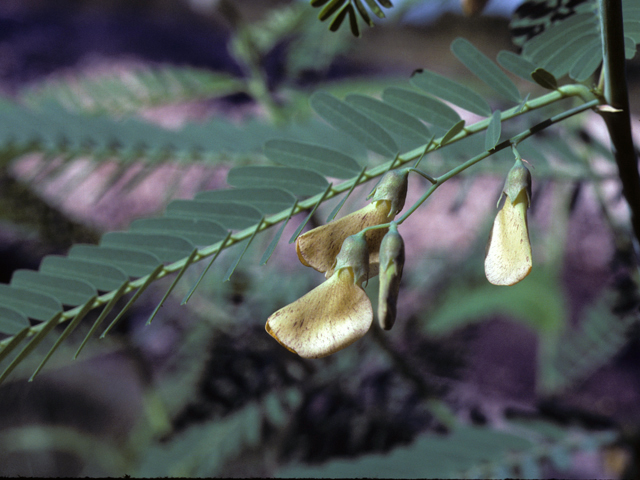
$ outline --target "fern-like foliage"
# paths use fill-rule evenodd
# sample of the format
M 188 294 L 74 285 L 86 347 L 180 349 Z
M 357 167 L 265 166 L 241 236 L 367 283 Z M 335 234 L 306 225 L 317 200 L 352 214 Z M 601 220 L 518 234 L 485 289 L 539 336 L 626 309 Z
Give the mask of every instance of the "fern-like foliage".
M 197 426 L 177 435 L 166 443 L 149 448 L 141 459 L 135 476 L 144 477 L 168 476 L 183 477 L 209 477 L 218 475 L 225 462 L 236 456 L 244 449 L 258 446 L 262 438 L 262 426 L 265 422 L 281 428 L 286 419 L 288 411 L 296 405 L 297 396 L 286 391 L 279 395 L 273 393 L 268 395 L 260 403 L 255 402 L 248 404 L 238 411 L 223 418 Z
M 617 354 L 629 340 L 629 331 L 631 326 L 637 323 L 637 319 L 630 316 L 619 318 L 610 311 L 610 299 L 605 295 L 586 311 L 578 331 L 567 331 L 562 335 L 557 344 L 558 348 L 554 349 L 544 363 L 541 373 L 541 391 L 546 394 L 556 394 L 585 379 Z
M 154 69 L 148 68 L 144 69 L 140 68 L 118 74 L 94 78 L 86 77 L 58 79 L 28 89 L 20 95 L 22 103 L 31 107 L 37 107 L 55 102 L 72 112 L 110 113 L 118 115 L 135 112 L 142 108 L 175 102 L 180 102 L 207 99 L 245 91 L 246 87 L 242 79 L 226 74 L 185 67 L 179 68 L 166 66 Z
M 74 245 L 66 256 L 45 257 L 38 272 L 16 271 L 9 285 L 0 285 L 0 331 L 7 336 L 0 343 L 0 359 L 8 362 L 0 378 L 1 382 L 59 324 L 67 324 L 36 373 L 91 309 L 102 308 L 85 340 L 95 333 L 118 302 L 127 293 L 134 294 L 102 334 L 106 334 L 136 300 L 154 281 L 173 273 L 177 275 L 158 308 L 190 265 L 205 259 L 215 260 L 221 250 L 242 243 L 241 251 L 226 274 L 228 280 L 255 236 L 275 225 L 280 227 L 262 258 L 266 262 L 276 246 L 289 219 L 300 211 L 313 210 L 321 203 L 343 194 L 342 203 L 357 185 L 377 178 L 390 168 L 399 167 L 455 145 L 487 129 L 479 155 L 443 174 L 434 189 L 453 175 L 511 144 L 502 138 L 503 123 L 573 96 L 584 103 L 547 120 L 545 127 L 598 105 L 601 101 L 583 84 L 558 85 L 558 79 L 567 73 L 594 71 L 590 35 L 599 35 L 595 12 L 569 18 L 583 41 L 561 43 L 563 55 L 551 55 L 553 63 L 546 62 L 546 52 L 558 50 L 559 33 L 555 27 L 525 43 L 522 56 L 503 52 L 498 58 L 502 66 L 548 88 L 551 92 L 532 99 L 522 96 L 514 83 L 497 65 L 466 40 L 458 39 L 451 44 L 454 55 L 478 78 L 503 98 L 504 110 L 493 110 L 477 93 L 433 72 L 416 72 L 407 88 L 390 87 L 382 92 L 381 99 L 353 94 L 342 100 L 321 91 L 311 96 L 310 105 L 330 127 L 289 126 L 264 145 L 264 154 L 273 163 L 233 168 L 226 179 L 232 189 L 200 193 L 192 200 L 174 200 L 161 217 L 136 221 L 127 232 L 111 232 L 103 235 L 99 245 Z M 6 159 L 30 150 L 53 154 L 104 156 L 112 153 L 122 158 L 167 158 L 166 154 L 210 158 L 226 148 L 253 149 L 274 131 L 250 124 L 242 131 L 229 129 L 229 124 L 192 125 L 172 134 L 136 120 L 119 123 L 105 116 L 83 117 L 49 105 L 33 110 L 5 102 L 0 108 L 1 142 Z M 469 125 L 460 117 L 459 108 L 486 118 Z M 626 2 L 631 18 L 625 28 L 632 32 L 640 23 L 630 2 Z M 370 152 L 367 160 L 354 155 L 353 140 Z M 518 142 L 530 136 L 540 128 L 517 133 Z M 444 101 L 459 107 L 456 111 Z
M 380 18 L 385 18 L 385 15 L 381 7 L 388 8 L 392 8 L 393 4 L 388 0 L 356 0 L 311 0 L 311 6 L 316 7 L 323 7 L 318 16 L 321 22 L 333 17 L 329 27 L 330 31 L 337 31 L 341 26 L 347 17 L 349 18 L 349 26 L 352 33 L 355 37 L 360 37 L 360 32 L 357 17 L 358 16 L 370 27 L 375 26 L 368 9 L 376 16 Z M 365 7 L 365 2 L 368 8 Z
M 504 431 L 492 430 L 488 428 L 460 426 L 447 435 L 422 435 L 410 446 L 395 449 L 386 455 L 368 455 L 352 460 L 337 460 L 318 466 L 295 465 L 278 471 L 278 478 L 351 478 L 355 477 L 386 478 L 543 478 L 543 464 L 549 460 L 558 471 L 565 471 L 572 466 L 571 454 L 582 451 L 589 451 L 615 441 L 615 432 L 604 432 L 566 431 L 546 422 L 537 421 L 508 425 Z

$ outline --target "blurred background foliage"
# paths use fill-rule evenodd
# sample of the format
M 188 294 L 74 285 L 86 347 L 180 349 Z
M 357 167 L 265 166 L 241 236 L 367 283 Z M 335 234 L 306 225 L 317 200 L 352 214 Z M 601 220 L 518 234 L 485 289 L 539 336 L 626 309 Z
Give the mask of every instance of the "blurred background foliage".
M 144 324 L 171 281 L 166 279 L 152 286 L 105 339 L 90 341 L 76 361 L 71 359 L 97 316 L 93 311 L 53 356 L 36 382 L 26 382 L 54 341 L 45 339 L 0 388 L 0 475 L 81 476 L 485 477 L 617 477 L 637 474 L 640 431 L 636 271 L 620 226 L 626 218 L 601 125 L 588 116 L 563 123 L 520 152 L 533 163 L 534 191 L 530 223 L 536 265 L 529 279 L 506 290 L 487 284 L 481 268 L 493 207 L 510 164 L 509 155 L 496 155 L 447 184 L 402 230 L 408 250 L 397 324 L 387 336 L 375 327 L 363 340 L 331 357 L 310 361 L 290 354 L 264 332 L 264 321 L 273 311 L 303 295 L 321 281 L 319 274 L 300 267 L 291 246 L 282 241 L 268 266 L 257 265 L 270 239 L 259 236 L 228 282 L 220 282 L 241 247 L 222 253 L 186 306 L 179 305 L 205 267 L 198 264 L 189 269 L 150 327 Z M 493 59 L 500 49 L 512 49 L 507 17 L 516 6 L 493 0 L 482 18 L 461 17 L 457 1 L 403 1 L 357 41 L 345 27 L 332 34 L 307 2 L 226 0 L 64 1 L 29 0 L 0 3 L 0 82 L 2 123 L 0 169 L 0 277 L 6 284 L 16 269 L 35 269 L 46 254 L 64 254 L 73 243 L 96 243 L 102 232 L 127 227 L 134 219 L 161 211 L 171 198 L 192 198 L 197 191 L 220 188 L 229 166 L 262 163 L 262 143 L 312 116 L 307 102 L 311 91 L 378 94 L 384 87 L 403 84 L 415 68 L 429 68 L 468 84 L 448 49 L 455 36 L 467 37 Z M 441 173 L 478 150 L 474 137 L 449 147 L 428 166 Z M 110 131 L 119 142 L 69 142 L 65 132 Z M 310 222 L 321 224 L 335 205 L 322 205 Z M 367 192 L 361 191 L 348 201 L 343 212 L 360 207 Z M 637 63 L 629 64 L 631 92 L 638 92 Z M 425 182 L 412 179 L 409 195 L 420 196 Z M 473 85 L 496 106 L 501 104 L 481 84 Z M 546 111 L 529 114 L 527 125 L 552 113 Z M 503 127 L 519 133 L 525 125 L 518 120 Z M 375 293 L 378 281 L 372 278 L 366 290 Z M 355 159 L 365 154 L 351 145 Z

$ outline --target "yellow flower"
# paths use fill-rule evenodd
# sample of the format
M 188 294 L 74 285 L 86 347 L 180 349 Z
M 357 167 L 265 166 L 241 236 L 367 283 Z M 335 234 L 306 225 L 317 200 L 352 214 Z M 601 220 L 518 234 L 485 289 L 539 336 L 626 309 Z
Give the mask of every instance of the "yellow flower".
M 325 274 L 327 278 L 332 277 L 335 260 L 345 239 L 350 236 L 358 233 L 365 228 L 386 223 L 394 219 L 396 214 L 403 208 L 407 190 L 407 170 L 397 170 L 387 172 L 372 194 L 372 202 L 367 206 L 340 219 L 314 229 L 298 237 L 296 241 L 296 250 L 301 263 Z M 369 252 L 370 276 L 377 276 L 378 270 L 380 244 L 388 229 L 377 229 L 366 233 L 366 240 Z
M 325 272 L 328 279 L 333 273 L 333 265 L 342 244 L 346 238 L 359 232 L 367 227 L 385 223 L 393 219 L 395 215 L 389 215 L 391 201 L 381 200 L 373 202 L 367 206 L 340 219 L 314 229 L 298 237 L 296 244 L 298 257 L 303 265 L 311 267 L 320 272 Z M 370 254 L 369 260 L 372 265 L 372 276 L 377 275 L 378 254 L 381 241 L 388 229 L 377 229 L 366 233 L 366 240 Z
M 326 281 L 296 301 L 272 314 L 267 321 L 265 330 L 282 345 L 291 351 L 305 358 L 320 358 L 334 353 L 348 346 L 363 336 L 370 328 L 373 318 L 373 312 L 370 300 L 361 286 L 368 276 L 368 262 L 367 243 L 361 234 L 346 239 L 337 257 L 334 272 Z
M 495 285 L 513 285 L 526 277 L 532 269 L 532 254 L 528 231 L 527 210 L 530 204 L 531 178 L 530 173 L 521 160 L 517 160 L 507 179 L 503 193 L 505 201 L 494 222 L 487 247 L 485 262 L 485 273 L 489 282 Z

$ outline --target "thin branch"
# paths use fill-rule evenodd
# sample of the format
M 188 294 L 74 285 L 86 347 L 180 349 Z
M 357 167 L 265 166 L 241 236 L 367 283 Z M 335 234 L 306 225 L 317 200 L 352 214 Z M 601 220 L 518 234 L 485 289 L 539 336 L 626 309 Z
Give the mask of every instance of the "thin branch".
M 629 205 L 631 213 L 631 221 L 636 239 L 640 242 L 640 178 L 632 136 L 626 73 L 626 65 L 624 43 L 624 33 L 621 0 L 600 0 L 599 2 L 603 49 L 603 60 L 604 95 L 606 103 L 618 111 L 612 112 L 600 112 L 608 128 L 612 144 L 612 150 L 617 164 L 622 185 L 622 192 Z

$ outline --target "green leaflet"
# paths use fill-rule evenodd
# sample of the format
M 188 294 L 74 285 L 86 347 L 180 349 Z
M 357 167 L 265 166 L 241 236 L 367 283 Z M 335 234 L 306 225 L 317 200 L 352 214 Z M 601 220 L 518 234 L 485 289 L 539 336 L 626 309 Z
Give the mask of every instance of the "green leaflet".
M 447 131 L 440 141 L 441 145 L 444 145 L 449 142 L 459 133 L 464 129 L 465 124 L 465 120 L 460 120 Z
M 87 302 L 92 298 L 97 297 L 97 291 L 93 286 L 83 280 L 63 278 L 42 273 L 31 270 L 17 270 L 12 274 L 11 285 L 33 291 L 47 294 L 58 300 L 61 304 L 73 306 L 81 305 Z
M 227 183 L 235 187 L 254 188 L 261 188 L 267 186 L 284 189 L 294 195 L 305 196 L 310 196 L 324 192 L 328 185 L 327 180 L 321 175 L 315 172 L 305 169 L 284 167 L 258 166 L 237 167 L 230 171 L 227 177 Z
M 364 113 L 371 116 L 374 120 L 393 134 L 404 138 L 414 142 L 416 147 L 426 143 L 431 136 L 431 134 L 427 127 L 419 120 L 413 116 L 401 110 L 374 98 L 363 95 L 355 94 L 350 94 L 344 100 Z
M 133 232 L 160 234 L 184 237 L 195 245 L 210 245 L 216 243 L 221 240 L 226 236 L 227 232 L 221 225 L 211 221 L 199 219 L 162 217 L 164 218 L 152 218 L 140 219 L 133 221 L 129 229 Z
M 354 108 L 327 93 L 317 92 L 310 97 L 310 104 L 314 111 L 337 130 L 347 133 L 367 148 L 381 155 L 393 157 L 398 152 L 398 148 L 394 140 L 384 129 Z
M 374 24 L 370 16 L 364 6 L 362 2 L 362 0 L 354 0 L 357 9 L 359 14 L 368 26 L 372 27 L 375 25 Z
M 163 263 L 168 263 L 178 261 L 184 257 L 188 257 L 195 247 L 192 243 L 181 237 L 166 235 L 149 234 L 126 232 L 108 232 L 101 237 L 100 246 L 125 249 L 138 250 L 155 254 Z
M 3 305 L 12 309 L 27 317 L 41 321 L 46 321 L 62 311 L 62 305 L 58 300 L 51 296 L 46 294 L 11 286 L 4 284 L 0 284 L 0 301 Z
M 391 87 L 384 90 L 383 95 L 384 102 L 388 103 L 398 108 L 408 112 L 435 126 L 448 130 L 454 125 L 460 121 L 459 115 L 452 109 L 440 101 L 413 91 L 396 87 Z
M 319 21 L 324 21 L 338 11 L 343 5 L 347 3 L 348 0 L 330 0 L 329 2 L 321 11 L 318 16 Z
M 378 5 L 375 0 L 365 0 L 367 4 L 371 10 L 377 17 L 381 18 L 385 18 L 385 15 L 381 8 Z M 389 8 L 388 5 L 387 8 Z
M 493 113 L 486 131 L 485 138 L 485 150 L 490 150 L 498 144 L 500 138 L 501 132 L 501 111 L 496 109 Z
M 531 78 L 539 85 L 543 87 L 551 90 L 555 90 L 558 86 L 557 81 L 554 75 L 546 70 L 542 68 L 538 68 L 531 73 Z
M 339 29 L 348 14 L 350 28 L 353 35 L 354 36 L 359 38 L 360 34 L 354 8 L 351 4 L 348 4 L 336 15 L 330 24 L 329 31 L 335 32 Z
M 561 48 L 558 48 L 554 54 L 549 56 L 546 60 L 539 63 L 542 67 L 552 73 L 556 78 L 560 78 L 566 75 L 575 63 L 583 57 L 585 51 L 585 47 L 590 45 L 591 42 L 600 40 L 599 35 L 590 33 L 571 40 Z
M 598 33 L 599 31 L 595 14 L 591 12 L 575 15 L 554 26 L 525 43 L 522 54 L 524 57 L 532 59 L 540 58 L 544 59 L 546 55 L 551 55 L 566 42 L 572 39 L 574 35 L 582 33 Z
M 79 259 L 96 262 L 113 266 L 122 270 L 127 276 L 134 277 L 142 277 L 150 274 L 154 271 L 156 267 L 162 263 L 157 256 L 148 252 L 136 251 L 134 250 L 82 244 L 77 244 L 72 246 L 69 252 L 69 257 L 73 259 Z
M 628 60 L 632 59 L 635 56 L 636 52 L 636 43 L 634 39 L 628 36 L 625 36 L 624 40 L 625 50 L 625 58 Z
M 237 230 L 248 228 L 255 225 L 262 217 L 260 211 L 255 208 L 248 205 L 233 202 L 223 203 L 188 200 L 175 200 L 168 205 L 166 211 L 166 216 L 170 217 L 200 219 L 212 221 L 218 223 L 223 227 L 228 229 Z M 189 243 L 189 246 L 185 245 L 183 252 L 191 252 L 193 245 Z
M 411 76 L 411 84 L 430 94 L 452 103 L 464 109 L 485 117 L 491 115 L 491 110 L 484 98 L 472 90 L 448 78 L 427 70 L 418 70 Z
M 531 73 L 538 67 L 520 55 L 505 50 L 499 52 L 497 59 L 498 62 L 503 68 L 517 76 L 530 82 L 532 82 Z
M 598 38 L 591 40 L 591 42 L 584 46 L 583 55 L 579 58 L 578 58 L 572 67 L 569 74 L 571 78 L 578 81 L 582 81 L 592 75 L 601 63 L 603 58 L 603 51 L 601 39 L 599 36 Z
M 2 306 L 0 306 L 0 333 L 11 335 L 15 335 L 24 329 L 30 326 L 28 319 L 26 316 L 13 309 Z
M 297 199 L 287 191 L 275 188 L 235 188 L 231 189 L 210 190 L 196 194 L 195 199 L 200 201 L 223 202 L 228 201 L 247 204 L 257 209 L 263 214 L 274 214 L 291 207 Z M 223 232 L 221 240 L 226 235 L 226 231 Z
M 264 147 L 264 153 L 271 161 L 287 166 L 305 168 L 316 171 L 326 176 L 347 179 L 352 177 L 358 173 L 361 168 L 354 159 L 342 153 L 322 146 L 304 143 L 285 140 L 269 140 Z
M 52 255 L 44 257 L 39 269 L 40 272 L 56 276 L 83 280 L 87 282 L 97 290 L 104 291 L 108 291 L 117 290 L 124 282 L 128 281 L 128 277 L 123 270 L 114 266 L 107 265 L 91 261 L 70 258 L 63 256 Z
M 636 44 L 640 42 L 640 21 L 634 20 L 630 20 L 628 21 L 624 21 L 624 33 L 626 37 L 630 37 Z
M 498 66 L 466 39 L 458 38 L 451 43 L 451 50 L 456 57 L 474 74 L 481 80 L 505 98 L 515 103 L 520 102 L 521 98 L 520 94 L 516 86 L 502 70 Z

